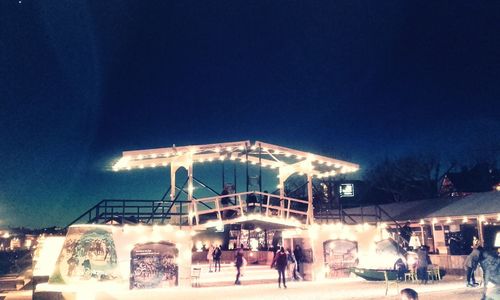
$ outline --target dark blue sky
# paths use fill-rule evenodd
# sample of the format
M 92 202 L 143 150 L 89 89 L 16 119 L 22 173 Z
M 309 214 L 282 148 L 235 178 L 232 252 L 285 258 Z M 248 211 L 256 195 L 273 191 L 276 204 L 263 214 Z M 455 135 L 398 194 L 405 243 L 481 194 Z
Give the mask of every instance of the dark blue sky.
M 466 161 L 475 148 L 494 147 L 500 140 L 500 38 L 499 29 L 500 1 L 187 1 L 61 1 L 5 0 L 0 3 L 0 226 L 13 225 L 37 226 L 64 225 L 103 198 L 161 198 L 169 181 L 166 170 L 115 173 L 109 171 L 110 164 L 124 150 L 251 139 L 256 139 L 328 155 L 359 163 L 364 170 L 383 157 L 425 152 Z

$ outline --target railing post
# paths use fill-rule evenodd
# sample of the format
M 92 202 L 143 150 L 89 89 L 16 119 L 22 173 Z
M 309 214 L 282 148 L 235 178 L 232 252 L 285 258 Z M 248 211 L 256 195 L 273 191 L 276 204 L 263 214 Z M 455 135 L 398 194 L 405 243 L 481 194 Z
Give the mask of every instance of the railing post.
M 182 223 L 183 207 L 183 203 L 181 202 L 179 203 L 180 208 L 179 221 L 179 225 L 181 229 L 182 227 Z
M 155 201 L 151 201 L 152 206 L 151 209 L 151 217 L 149 218 L 151 221 L 153 225 L 155 222 L 154 216 L 155 212 Z
M 193 204 L 193 211 L 195 215 L 196 224 L 199 225 L 199 218 L 198 209 L 197 207 L 198 203 L 196 201 L 192 200 L 191 200 Z
M 165 202 L 163 199 L 161 204 L 162 206 L 162 211 L 161 224 L 164 224 L 165 210 Z
M 99 204 L 96 208 L 96 212 L 95 223 L 99 223 L 100 215 L 100 207 Z
M 244 211 L 241 199 L 241 195 L 237 195 L 238 201 L 239 199 L 239 203 L 241 214 L 241 216 L 244 216 Z
M 125 202 L 126 201 L 122 200 L 122 224 L 124 223 L 125 217 Z
M 290 199 L 286 200 L 288 201 L 287 209 L 287 213 L 286 218 L 288 220 L 290 216 L 290 215 L 291 200 Z
M 222 213 L 221 215 L 219 200 L 220 200 L 217 196 L 215 199 L 215 204 L 217 211 L 217 213 L 219 221 L 223 222 L 222 221 Z
M 267 203 L 266 210 L 266 217 L 269 216 L 270 204 L 270 200 L 271 198 L 268 194 L 267 197 L 267 201 L 266 205 Z

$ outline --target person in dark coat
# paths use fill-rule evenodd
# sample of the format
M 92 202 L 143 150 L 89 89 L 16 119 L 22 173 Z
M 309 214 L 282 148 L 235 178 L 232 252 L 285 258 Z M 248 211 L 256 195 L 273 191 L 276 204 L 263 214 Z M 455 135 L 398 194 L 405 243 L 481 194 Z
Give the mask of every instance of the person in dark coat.
M 220 245 L 216 247 L 214 252 L 213 254 L 214 260 L 214 264 L 215 272 L 217 272 L 217 266 L 220 273 L 220 267 L 221 257 L 222 253 Z
M 252 193 L 247 196 L 247 201 L 246 199 L 247 205 L 247 212 L 254 212 L 257 202 L 257 198 L 255 194 L 256 193 Z
M 296 245 L 294 250 L 293 252 L 296 262 L 296 268 L 298 273 L 300 274 L 300 268 L 301 264 L 303 261 L 303 255 L 302 250 L 300 246 L 301 245 Z
M 475 280 L 474 273 L 476 269 L 480 259 L 481 254 L 481 250 L 478 246 L 472 250 L 472 251 L 466 258 L 464 263 L 464 267 L 466 271 L 467 282 L 466 286 L 469 287 L 473 287 L 477 285 L 476 281 Z
M 402 258 L 400 258 L 395 262 L 394 267 L 394 269 L 398 271 L 397 272 L 398 281 L 403 281 L 404 279 L 404 275 L 407 271 L 408 270 L 405 263 Z
M 285 271 L 287 267 L 288 261 L 288 257 L 286 252 L 285 251 L 284 247 L 280 247 L 280 250 L 276 252 L 273 261 L 271 265 L 271 268 L 276 267 L 279 276 L 278 279 L 278 284 L 280 289 L 281 287 L 281 281 L 283 281 L 283 284 L 284 288 L 287 288 L 286 283 L 285 275 Z
M 243 259 L 244 255 L 243 244 L 242 245 L 241 243 L 240 248 L 236 249 L 235 260 L 235 264 L 237 271 L 235 283 L 236 285 L 240 285 L 241 284 L 239 279 L 241 274 L 241 268 L 243 265 Z
M 417 273 L 417 277 L 420 279 L 421 283 L 427 284 L 428 280 L 428 265 L 432 263 L 431 262 L 428 252 L 427 246 L 423 245 L 425 246 L 421 246 L 417 252 L 418 260 Z

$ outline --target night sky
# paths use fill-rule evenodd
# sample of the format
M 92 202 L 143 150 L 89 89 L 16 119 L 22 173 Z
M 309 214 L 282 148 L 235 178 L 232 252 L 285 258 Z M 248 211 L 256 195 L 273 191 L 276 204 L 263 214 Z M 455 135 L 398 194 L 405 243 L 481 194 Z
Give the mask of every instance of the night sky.
M 442 157 L 467 161 L 475 148 L 500 142 L 500 1 L 204 1 L 67 1 L 1 0 L 0 8 L 0 226 L 37 226 L 65 225 L 103 198 L 160 199 L 169 184 L 168 169 L 112 173 L 111 164 L 126 150 L 243 140 L 260 140 L 359 163 L 363 171 L 382 158 L 415 153 L 433 153 Z M 208 172 L 206 168 L 199 173 L 201 179 Z

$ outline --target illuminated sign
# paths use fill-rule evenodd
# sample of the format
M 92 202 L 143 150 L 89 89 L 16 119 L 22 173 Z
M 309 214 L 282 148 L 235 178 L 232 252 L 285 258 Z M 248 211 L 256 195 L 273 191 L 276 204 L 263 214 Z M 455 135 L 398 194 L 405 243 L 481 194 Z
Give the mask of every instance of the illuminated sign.
M 339 189 L 340 198 L 341 197 L 354 197 L 354 184 L 350 184 L 340 184 Z

